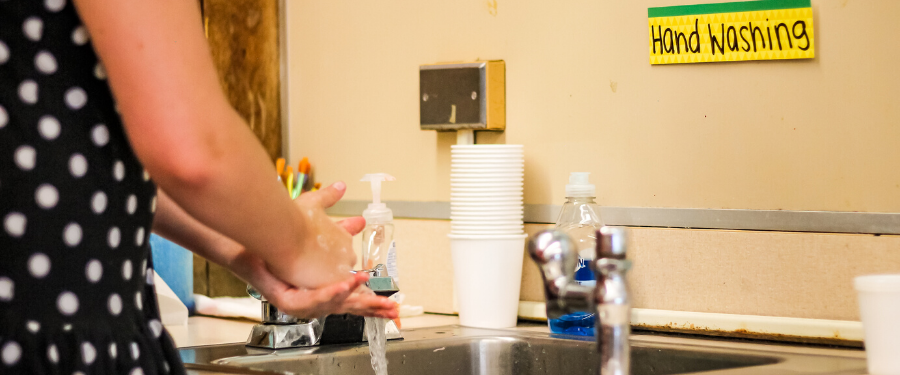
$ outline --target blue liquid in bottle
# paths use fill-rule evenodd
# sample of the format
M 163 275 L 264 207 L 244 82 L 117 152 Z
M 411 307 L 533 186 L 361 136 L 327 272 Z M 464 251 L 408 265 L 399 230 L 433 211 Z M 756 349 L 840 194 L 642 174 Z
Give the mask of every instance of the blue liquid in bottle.
M 580 312 L 565 315 L 557 319 L 549 319 L 548 321 L 551 332 L 561 334 L 566 334 L 584 336 L 594 336 L 595 318 L 595 314 Z M 579 284 L 593 286 L 596 282 L 594 274 L 587 265 L 589 261 L 579 257 L 579 263 L 575 275 L 575 279 Z

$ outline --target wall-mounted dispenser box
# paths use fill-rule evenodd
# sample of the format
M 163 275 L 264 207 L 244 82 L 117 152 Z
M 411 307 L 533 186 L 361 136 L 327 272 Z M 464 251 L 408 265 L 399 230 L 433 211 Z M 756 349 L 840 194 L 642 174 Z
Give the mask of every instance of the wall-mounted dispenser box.
M 420 66 L 420 125 L 423 130 L 451 131 L 464 129 L 501 131 L 505 129 L 505 61 L 479 61 L 470 63 L 437 64 Z

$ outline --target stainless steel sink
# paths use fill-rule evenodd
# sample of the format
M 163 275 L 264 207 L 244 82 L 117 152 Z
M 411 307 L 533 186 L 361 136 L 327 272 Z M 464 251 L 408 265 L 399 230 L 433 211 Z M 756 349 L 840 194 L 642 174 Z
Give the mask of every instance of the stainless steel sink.
M 391 375 L 422 374 L 432 375 L 453 374 L 473 375 L 494 374 L 595 374 L 598 361 L 593 341 L 576 337 L 518 330 L 491 330 L 449 326 L 435 328 L 404 330 L 404 341 L 390 341 L 387 346 L 388 369 Z M 639 336 L 631 341 L 632 375 L 701 373 L 718 374 L 865 374 L 865 361 L 859 357 L 792 353 L 771 346 L 749 345 L 757 349 L 768 348 L 776 350 L 760 350 L 723 347 L 714 340 L 683 339 L 666 342 L 642 341 Z M 189 369 L 228 370 L 239 368 L 279 373 L 306 374 L 372 374 L 367 344 L 358 344 L 292 349 L 273 350 L 248 348 L 241 344 L 234 344 L 181 349 L 182 356 Z

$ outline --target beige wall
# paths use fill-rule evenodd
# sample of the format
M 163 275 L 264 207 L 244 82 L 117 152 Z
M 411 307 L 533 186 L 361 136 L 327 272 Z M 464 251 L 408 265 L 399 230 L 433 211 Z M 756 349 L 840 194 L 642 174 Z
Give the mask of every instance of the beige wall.
M 479 142 L 526 145 L 526 204 L 561 204 L 568 171 L 593 171 L 601 205 L 620 206 L 900 212 L 900 77 L 894 65 L 900 53 L 891 40 L 892 15 L 900 13 L 900 2 L 892 0 L 813 0 L 817 56 L 814 60 L 655 66 L 648 65 L 646 7 L 715 1 L 536 1 L 436 1 L 336 1 L 289 1 L 291 155 L 311 158 L 318 182 L 349 181 L 348 199 L 369 200 L 368 187 L 357 180 L 369 172 L 388 172 L 399 178 L 384 189 L 387 200 L 442 201 L 449 200 L 449 149 L 456 135 L 418 130 L 418 65 L 436 62 L 502 58 L 507 64 L 507 132 L 478 135 Z M 874 272 L 900 272 L 900 236 L 886 236 L 633 228 L 635 307 L 678 310 L 831 319 L 858 319 L 851 277 Z M 398 220 L 396 234 L 399 246 L 401 282 L 411 304 L 424 305 L 428 311 L 452 312 L 452 282 L 447 221 Z M 527 261 L 524 269 L 522 299 L 541 300 L 535 265 Z M 545 227 L 529 224 L 529 232 Z
M 889 0 L 813 0 L 817 56 L 814 60 L 652 66 L 648 65 L 646 7 L 719 1 L 605 1 L 579 0 L 563 2 L 527 0 L 513 1 L 290 1 L 289 14 L 291 155 L 311 157 L 319 181 L 350 180 L 349 199 L 369 199 L 368 190 L 358 180 L 364 173 L 382 171 L 399 177 L 384 193 L 391 200 L 448 201 L 449 145 L 455 141 L 453 135 L 418 130 L 418 65 L 445 61 L 500 59 L 507 61 L 507 132 L 479 137 L 481 141 L 526 145 L 526 204 L 561 203 L 568 171 L 593 171 L 601 205 L 619 206 L 721 208 L 900 212 L 900 77 L 895 66 L 900 50 L 893 47 L 893 15 L 900 12 L 900 2 Z

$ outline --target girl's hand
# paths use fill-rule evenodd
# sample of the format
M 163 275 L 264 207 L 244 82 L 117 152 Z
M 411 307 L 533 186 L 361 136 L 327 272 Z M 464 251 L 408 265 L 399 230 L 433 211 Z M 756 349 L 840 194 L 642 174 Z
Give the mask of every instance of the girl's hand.
M 337 223 L 327 216 L 325 209 L 335 204 L 345 194 L 346 186 L 342 181 L 320 190 L 301 194 L 294 202 L 303 219 L 302 223 L 300 241 L 293 259 L 285 259 L 279 262 L 268 262 L 267 268 L 280 279 L 292 285 L 304 288 L 316 289 L 346 281 L 347 276 L 356 262 L 356 255 L 353 250 L 352 236 L 360 232 L 365 225 L 365 221 L 360 217 L 349 218 Z

